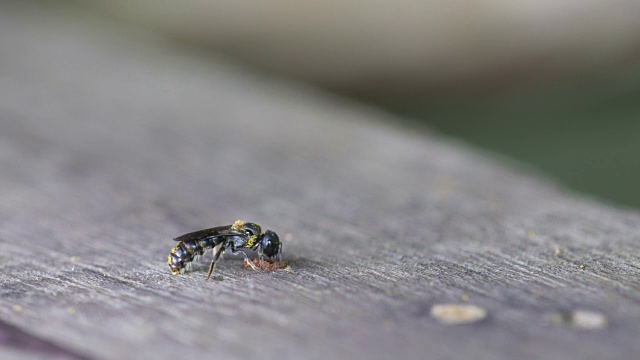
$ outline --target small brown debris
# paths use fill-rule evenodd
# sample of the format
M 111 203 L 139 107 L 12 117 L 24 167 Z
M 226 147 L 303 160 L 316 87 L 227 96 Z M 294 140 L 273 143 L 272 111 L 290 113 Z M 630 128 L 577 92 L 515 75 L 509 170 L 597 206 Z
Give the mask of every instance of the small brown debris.
M 487 309 L 475 305 L 461 304 L 436 304 L 431 309 L 431 315 L 442 323 L 450 325 L 467 324 L 475 323 L 484 319 L 487 317 Z
M 249 260 L 257 269 L 269 271 L 273 271 L 281 269 L 284 269 L 288 267 L 288 263 L 284 260 L 281 265 L 279 261 L 271 262 L 265 260 L 265 261 L 260 262 L 259 258 L 254 258 Z M 244 268 L 252 268 L 251 264 L 245 259 L 243 264 Z

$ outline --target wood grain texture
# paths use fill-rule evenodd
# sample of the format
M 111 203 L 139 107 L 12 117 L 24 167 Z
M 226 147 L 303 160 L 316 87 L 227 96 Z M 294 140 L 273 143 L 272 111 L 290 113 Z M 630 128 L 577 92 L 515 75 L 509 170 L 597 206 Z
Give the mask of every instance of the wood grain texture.
M 535 176 L 448 141 L 388 126 L 395 118 L 290 84 L 277 83 L 196 57 L 150 37 L 128 35 L 105 24 L 89 27 L 82 16 L 53 15 L 15 2 L 0 5 L 0 294 L 2 358 L 174 359 L 189 358 L 345 359 L 349 358 L 600 359 L 632 359 L 640 350 L 637 335 L 640 330 L 640 215 L 580 198 Z M 244 269 L 240 260 L 226 259 L 215 270 L 222 280 L 204 282 L 207 266 L 203 262 L 187 275 L 171 276 L 165 260 L 176 236 L 186 232 L 232 222 L 237 219 L 251 220 L 280 233 L 291 271 L 261 272 Z M 488 318 L 471 325 L 445 326 L 429 315 L 433 304 L 463 302 L 487 308 Z M 562 314 L 579 309 L 602 312 L 610 325 L 599 331 L 577 331 Z M 27 334 L 34 341 L 9 341 L 16 333 Z

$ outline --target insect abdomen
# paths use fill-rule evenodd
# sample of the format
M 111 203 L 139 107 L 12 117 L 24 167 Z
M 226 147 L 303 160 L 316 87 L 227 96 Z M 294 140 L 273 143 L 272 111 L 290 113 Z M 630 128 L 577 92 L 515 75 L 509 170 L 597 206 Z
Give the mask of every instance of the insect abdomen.
M 190 266 L 191 262 L 198 259 L 207 251 L 213 248 L 215 244 L 213 239 L 205 239 L 201 240 L 188 240 L 182 241 L 172 249 L 168 257 L 169 268 L 173 274 L 178 274 L 183 272 Z

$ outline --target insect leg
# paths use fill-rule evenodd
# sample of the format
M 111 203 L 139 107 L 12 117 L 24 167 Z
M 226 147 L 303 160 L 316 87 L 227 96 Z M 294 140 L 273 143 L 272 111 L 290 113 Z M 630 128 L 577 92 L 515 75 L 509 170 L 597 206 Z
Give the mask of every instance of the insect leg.
M 248 255 L 243 251 L 232 249 L 232 254 L 235 255 L 243 255 L 245 259 L 246 262 L 251 266 L 253 270 L 258 270 L 258 269 L 248 257 Z
M 217 253 L 214 254 L 212 260 L 207 276 L 206 280 L 208 280 L 213 272 L 214 266 L 216 262 L 220 257 L 220 256 L 224 251 L 225 250 L 224 246 L 220 246 L 220 247 L 217 252 Z
M 260 267 L 263 267 L 263 261 L 264 257 L 262 253 L 258 253 L 259 257 L 259 261 Z

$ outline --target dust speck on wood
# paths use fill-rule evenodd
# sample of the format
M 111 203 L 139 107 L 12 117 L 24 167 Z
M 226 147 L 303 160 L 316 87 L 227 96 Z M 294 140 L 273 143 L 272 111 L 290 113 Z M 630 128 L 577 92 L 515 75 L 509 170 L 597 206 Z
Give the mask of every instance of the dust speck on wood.
M 467 304 L 437 304 L 432 307 L 431 311 L 431 315 L 439 321 L 445 324 L 454 325 L 475 323 L 484 319 L 487 317 L 487 310 L 479 306 Z
M 579 309 L 563 313 L 559 313 L 551 316 L 551 323 L 558 325 L 566 325 L 574 328 L 578 330 L 598 330 L 606 328 L 608 325 L 607 317 L 602 313 L 596 311 L 584 310 L 579 310 Z

